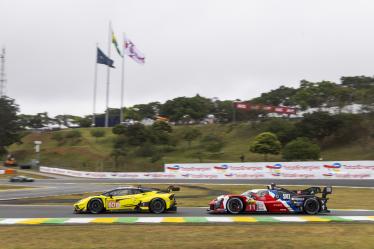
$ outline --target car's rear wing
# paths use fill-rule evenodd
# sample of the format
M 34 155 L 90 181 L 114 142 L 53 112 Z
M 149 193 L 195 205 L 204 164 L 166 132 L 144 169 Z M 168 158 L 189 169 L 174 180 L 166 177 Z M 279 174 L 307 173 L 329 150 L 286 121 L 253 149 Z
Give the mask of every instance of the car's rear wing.
M 311 187 L 307 189 L 302 190 L 298 190 L 297 193 L 297 194 L 302 195 L 315 195 L 321 193 L 323 198 L 326 198 L 327 195 L 332 193 L 332 188 L 331 186 L 327 186 L 322 189 L 319 187 Z
M 328 194 L 332 194 L 332 187 L 331 186 L 327 186 L 323 188 L 322 194 L 322 198 L 326 198 Z
M 180 191 L 180 187 L 174 185 L 170 185 L 167 189 L 166 193 L 167 192 L 170 192 L 168 193 L 175 191 Z

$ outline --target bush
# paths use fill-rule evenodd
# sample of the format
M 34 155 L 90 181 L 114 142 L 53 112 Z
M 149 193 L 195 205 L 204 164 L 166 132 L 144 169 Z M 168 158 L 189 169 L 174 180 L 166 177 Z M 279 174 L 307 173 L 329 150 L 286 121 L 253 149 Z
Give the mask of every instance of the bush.
M 283 150 L 283 158 L 290 161 L 295 160 L 318 160 L 320 157 L 320 147 L 307 138 L 297 138 L 286 145 Z
M 168 153 L 176 151 L 176 147 L 168 145 L 164 145 L 166 146 L 162 146 L 160 150 L 161 151 L 164 153 Z
M 80 138 L 81 136 L 81 132 L 78 130 L 71 130 L 73 131 L 69 131 L 65 133 L 65 138 L 69 139 L 76 138 Z
M 157 152 L 156 147 L 149 143 L 145 143 L 145 144 L 138 148 L 135 152 L 136 156 L 143 157 L 150 157 L 154 155 Z
M 161 153 L 157 152 L 153 155 L 152 156 L 150 160 L 151 163 L 154 163 L 161 160 L 163 156 Z
M 112 133 L 116 135 L 118 135 L 125 134 L 126 130 L 126 127 L 123 125 L 120 124 L 115 126 L 112 129 Z
M 51 139 L 55 140 L 59 142 L 61 142 L 64 138 L 64 136 L 62 132 L 53 132 L 51 136 Z
M 210 134 L 203 137 L 200 143 L 201 147 L 203 147 L 206 151 L 213 152 L 218 152 L 223 148 L 224 144 L 223 140 L 219 137 L 213 134 Z
M 90 131 L 91 136 L 96 137 L 94 138 L 103 137 L 105 136 L 105 131 L 101 129 L 94 129 Z

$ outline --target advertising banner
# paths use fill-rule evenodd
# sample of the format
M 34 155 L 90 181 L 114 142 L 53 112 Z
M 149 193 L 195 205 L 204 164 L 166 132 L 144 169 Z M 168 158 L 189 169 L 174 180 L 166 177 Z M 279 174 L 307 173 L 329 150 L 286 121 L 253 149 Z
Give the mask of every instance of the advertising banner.
M 40 166 L 40 172 L 64 175 L 73 177 L 92 178 L 107 178 L 130 179 L 359 179 L 374 179 L 374 161 L 313 161 L 309 162 L 257 162 L 253 163 L 249 162 L 239 163 L 206 163 L 184 164 L 165 164 L 164 168 L 164 172 L 96 172 L 80 171 Z
M 374 161 L 313 161 L 309 162 L 257 162 L 253 163 L 249 162 L 239 163 L 207 163 L 185 164 L 165 164 L 165 173 L 173 173 L 180 176 L 182 178 L 190 178 L 192 179 L 197 176 L 209 178 L 226 179 L 268 179 L 272 178 L 277 179 L 374 179 Z

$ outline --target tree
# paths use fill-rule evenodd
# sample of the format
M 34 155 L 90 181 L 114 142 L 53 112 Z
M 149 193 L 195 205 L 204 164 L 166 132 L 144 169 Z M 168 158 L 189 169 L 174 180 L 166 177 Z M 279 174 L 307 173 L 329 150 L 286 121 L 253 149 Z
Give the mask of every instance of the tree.
M 294 123 L 286 119 L 282 119 L 276 118 L 277 119 L 272 119 L 266 122 L 264 126 L 266 131 L 273 133 L 274 133 L 283 145 L 296 138 L 295 126 Z
M 140 145 L 146 142 L 150 137 L 150 135 L 145 126 L 139 123 L 137 123 L 126 127 L 124 135 L 126 136 L 130 145 Z
M 315 112 L 310 114 L 305 114 L 303 119 L 298 123 L 296 124 L 297 134 L 301 137 L 307 137 L 311 139 L 317 139 L 320 145 L 322 145 L 326 137 L 330 136 L 340 128 L 343 122 L 335 116 L 330 114 L 326 112 Z
M 205 149 L 206 151 L 211 152 L 218 152 L 223 148 L 224 144 L 223 140 L 219 137 L 213 134 L 209 134 L 205 136 L 204 136 L 200 142 L 201 147 Z
M 157 121 L 153 123 L 152 126 L 151 126 L 154 131 L 158 131 L 170 133 L 172 132 L 172 128 L 167 122 L 161 121 Z
M 184 137 L 182 138 L 188 142 L 188 146 L 190 149 L 192 141 L 196 139 L 201 136 L 201 132 L 197 129 L 193 128 L 187 128 L 184 132 L 183 136 Z
M 6 147 L 16 142 L 20 142 L 20 133 L 21 129 L 17 117 L 17 113 L 19 109 L 18 105 L 15 103 L 14 99 L 9 98 L 3 95 L 0 99 L 0 155 L 7 153 Z
M 298 91 L 296 89 L 288 87 L 282 85 L 279 88 L 266 93 L 262 93 L 260 97 L 254 99 L 250 102 L 261 104 L 272 105 L 276 106 L 280 105 L 291 106 L 295 105 L 295 102 L 294 102 L 291 97 Z
M 184 116 L 188 116 L 194 120 L 198 120 L 203 118 L 207 115 L 213 111 L 214 106 L 211 99 L 206 98 L 199 96 L 201 95 L 197 95 L 191 98 L 185 97 L 180 97 L 170 100 L 166 101 L 160 108 L 160 114 L 168 116 L 172 121 L 180 121 Z
M 270 132 L 263 132 L 255 137 L 254 141 L 250 144 L 250 151 L 254 153 L 263 154 L 264 156 L 265 161 L 267 161 L 267 157 L 269 153 L 270 154 L 276 155 L 280 153 L 281 148 L 281 144 L 276 135 Z
M 374 77 L 360 76 L 354 76 L 352 77 L 341 77 L 340 79 L 343 86 L 348 86 L 354 88 L 366 88 L 372 86 L 374 86 Z
M 320 158 L 320 147 L 307 138 L 298 138 L 294 140 L 293 140 L 287 144 L 286 145 L 283 150 L 283 158 L 290 161 L 297 160 L 316 160 Z
M 90 127 L 92 125 L 92 121 L 91 118 L 87 117 L 85 117 L 81 118 L 83 117 L 79 118 L 78 123 L 80 127 Z

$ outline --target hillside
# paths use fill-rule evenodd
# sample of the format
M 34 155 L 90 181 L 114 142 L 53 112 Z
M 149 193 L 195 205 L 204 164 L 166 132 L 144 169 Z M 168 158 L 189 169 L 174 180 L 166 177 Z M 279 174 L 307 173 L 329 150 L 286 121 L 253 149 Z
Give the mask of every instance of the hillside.
M 151 162 L 151 157 L 145 156 L 140 156 L 135 152 L 140 148 L 136 146 L 126 146 L 127 155 L 124 157 L 123 162 L 115 167 L 114 161 L 111 155 L 113 145 L 116 135 L 112 134 L 112 128 L 97 128 L 105 132 L 105 137 L 94 138 L 90 133 L 92 128 L 83 128 L 73 130 L 81 133 L 81 138 L 59 142 L 52 138 L 58 133 L 65 134 L 72 131 L 71 129 L 59 131 L 36 133 L 38 132 L 28 133 L 22 140 L 22 144 L 15 144 L 9 147 L 9 151 L 14 154 L 20 163 L 28 161 L 35 157 L 33 141 L 38 140 L 42 141 L 41 152 L 41 164 L 44 165 L 84 170 L 109 171 L 163 171 L 163 163 L 196 163 L 200 161 L 199 156 L 203 162 L 240 162 L 240 156 L 245 155 L 245 161 L 263 161 L 263 156 L 249 152 L 249 143 L 258 133 L 262 132 L 261 125 L 256 125 L 245 123 L 239 123 L 237 124 L 221 124 L 199 125 L 193 126 L 201 132 L 202 136 L 192 142 L 190 147 L 187 141 L 182 139 L 183 132 L 191 126 L 174 126 L 171 135 L 172 139 L 177 142 L 175 146 L 166 145 L 161 147 L 163 152 L 161 158 L 155 162 Z M 374 160 L 374 140 L 372 136 L 370 140 L 363 145 L 357 142 L 335 144 L 322 149 L 321 157 L 325 160 Z M 224 148 L 218 153 L 205 152 L 199 153 L 200 149 L 199 142 L 203 136 L 208 134 L 213 134 L 221 138 L 224 142 Z M 282 161 L 281 155 L 273 156 L 270 155 L 268 161 Z

